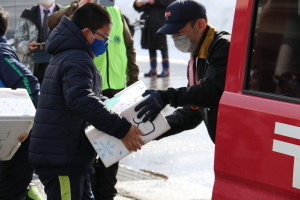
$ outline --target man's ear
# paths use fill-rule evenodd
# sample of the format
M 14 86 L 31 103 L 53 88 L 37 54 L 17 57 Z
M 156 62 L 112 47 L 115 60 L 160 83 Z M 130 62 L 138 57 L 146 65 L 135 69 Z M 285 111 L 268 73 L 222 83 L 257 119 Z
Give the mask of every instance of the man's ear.
M 83 28 L 85 29 L 82 29 L 82 33 L 83 33 L 85 37 L 88 37 L 88 35 L 90 32 L 91 31 L 87 28 Z
M 197 23 L 198 31 L 199 33 L 203 33 L 205 30 L 207 26 L 207 24 L 205 20 L 204 19 L 200 19 L 195 23 Z

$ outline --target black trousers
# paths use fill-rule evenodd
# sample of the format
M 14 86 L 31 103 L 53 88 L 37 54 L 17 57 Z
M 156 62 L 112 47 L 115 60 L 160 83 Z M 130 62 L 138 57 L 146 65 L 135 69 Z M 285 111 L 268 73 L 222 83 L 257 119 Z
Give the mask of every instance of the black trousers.
M 115 188 L 117 181 L 116 177 L 118 169 L 118 164 L 120 163 L 115 163 L 115 164 L 107 168 L 104 165 L 101 160 L 102 159 L 95 159 L 94 164 L 95 174 L 92 174 L 91 177 L 92 189 L 96 200 L 113 200 L 117 193 L 117 191 Z M 111 98 L 118 92 L 122 90 L 107 89 L 103 91 L 102 92 L 103 95 L 109 98 Z
M 47 62 L 48 63 L 43 63 L 35 64 L 34 69 L 34 73 L 33 71 L 34 76 L 38 78 L 39 83 L 42 84 L 42 83 L 46 69 L 47 68 L 49 63 Z
M 90 175 L 88 174 L 83 174 L 81 175 L 62 176 L 52 175 L 39 175 L 39 178 L 45 188 L 44 189 L 45 192 L 48 200 L 66 200 L 64 199 L 73 200 L 94 200 L 94 197 L 91 188 Z
M 116 177 L 118 169 L 118 162 L 107 168 L 105 167 L 100 158 L 99 159 L 95 159 L 94 167 L 95 171 L 95 174 L 92 174 L 91 177 L 92 187 L 93 193 L 95 197 L 95 200 L 113 200 L 117 193 L 117 191 L 115 188 L 117 181 Z
M 162 59 L 168 59 L 168 49 L 167 48 L 165 49 L 160 49 L 162 57 Z M 157 56 L 157 51 L 156 53 L 157 49 L 149 49 L 149 54 L 150 58 L 156 58 Z
M 33 167 L 29 164 L 28 159 L 29 136 L 21 145 L 11 160 L 7 161 L 0 161 L 0 199 L 7 200 L 24 200 L 27 190 L 27 188 L 32 179 L 33 173 Z

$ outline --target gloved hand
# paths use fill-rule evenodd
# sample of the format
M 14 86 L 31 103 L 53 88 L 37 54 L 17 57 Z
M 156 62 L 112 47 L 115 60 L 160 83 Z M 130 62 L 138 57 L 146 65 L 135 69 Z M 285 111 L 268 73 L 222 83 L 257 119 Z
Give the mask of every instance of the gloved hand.
M 145 100 L 140 103 L 135 107 L 135 111 L 139 111 L 142 107 L 142 110 L 138 113 L 137 117 L 140 118 L 145 114 L 145 116 L 142 121 L 143 122 L 145 122 L 149 120 L 149 118 L 152 122 L 166 105 L 162 98 L 159 90 L 147 90 L 142 94 L 143 98 L 149 94 L 151 95 Z

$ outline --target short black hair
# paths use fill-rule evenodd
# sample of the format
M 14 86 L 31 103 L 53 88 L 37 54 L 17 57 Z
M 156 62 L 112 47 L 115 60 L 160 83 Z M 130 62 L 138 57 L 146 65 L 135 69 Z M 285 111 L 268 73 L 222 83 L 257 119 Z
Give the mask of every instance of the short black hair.
M 7 30 L 8 24 L 8 20 L 9 14 L 5 11 L 4 10 L 1 6 L 0 4 L 0 35 L 5 35 L 5 34 Z
M 111 18 L 108 12 L 101 6 L 95 3 L 86 3 L 75 11 L 73 15 L 72 20 L 80 29 L 88 28 L 92 30 L 96 30 L 102 28 L 103 26 L 111 24 Z

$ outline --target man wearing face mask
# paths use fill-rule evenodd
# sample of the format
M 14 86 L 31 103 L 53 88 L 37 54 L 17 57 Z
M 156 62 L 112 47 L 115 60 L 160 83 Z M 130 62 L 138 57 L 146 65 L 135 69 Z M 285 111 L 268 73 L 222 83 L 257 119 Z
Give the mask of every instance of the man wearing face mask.
M 188 86 L 175 89 L 170 87 L 167 91 L 157 90 L 146 90 L 143 96 L 150 94 L 148 98 L 136 106 L 135 110 L 139 111 L 138 118 L 146 114 L 143 121 L 154 120 L 160 111 L 168 104 L 173 107 L 183 107 L 176 110 L 173 114 L 166 117 L 171 129 L 160 137 L 160 138 L 176 134 L 186 130 L 193 129 L 203 121 L 205 122 L 209 135 L 214 143 L 215 139 L 216 125 L 219 101 L 224 90 L 226 70 L 230 41 L 230 34 L 224 31 L 219 31 L 207 24 L 206 10 L 203 4 L 195 0 L 179 0 L 167 7 L 165 15 L 166 17 L 166 24 L 157 32 L 172 35 L 176 48 L 180 51 L 191 54 L 187 72 Z
M 31 9 L 25 9 L 22 13 L 16 27 L 14 38 L 14 45 L 18 53 L 25 54 L 22 61 L 25 65 L 38 79 L 41 84 L 47 66 L 50 59 L 51 55 L 46 54 L 44 50 L 44 43 L 47 39 L 50 31 L 47 25 L 47 19 L 52 13 L 61 9 L 62 8 L 59 4 L 55 4 L 55 0 L 38 0 L 38 5 L 33 6 Z M 40 54 L 40 61 L 34 60 L 34 54 Z
M 29 149 L 29 161 L 33 166 L 41 181 L 45 187 L 45 191 L 47 198 L 52 200 L 69 199 L 83 200 L 94 199 L 91 189 L 90 174 L 94 173 L 94 169 L 92 163 L 96 153 L 85 134 L 85 128 L 89 123 L 99 130 L 104 132 L 121 140 L 129 151 L 137 151 L 144 143 L 138 135 L 142 135 L 141 131 L 133 125 L 130 124 L 126 119 L 107 109 L 102 101 L 101 87 L 102 79 L 93 61 L 93 58 L 102 54 L 105 52 L 109 41 L 109 36 L 111 29 L 111 19 L 109 14 L 104 8 L 97 4 L 93 3 L 87 3 L 80 7 L 75 11 L 71 20 L 65 16 L 63 16 L 56 28 L 52 31 L 47 41 L 45 47 L 47 52 L 53 55 L 46 71 L 44 81 L 41 87 L 40 96 L 31 135 Z

